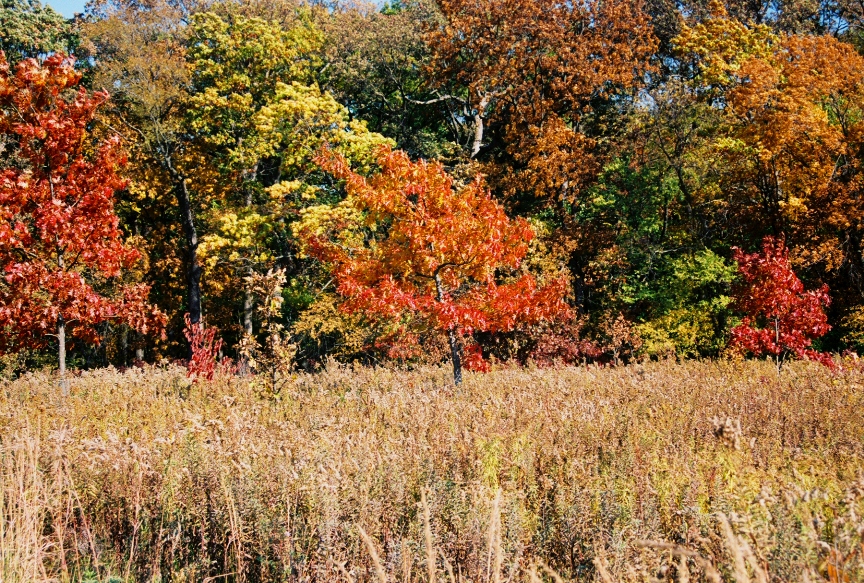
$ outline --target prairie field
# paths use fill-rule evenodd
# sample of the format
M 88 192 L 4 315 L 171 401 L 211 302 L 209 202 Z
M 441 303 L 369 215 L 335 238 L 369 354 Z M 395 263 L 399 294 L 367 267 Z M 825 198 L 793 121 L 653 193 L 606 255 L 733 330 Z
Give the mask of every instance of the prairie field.
M 408 371 L 331 365 L 321 373 L 291 375 L 274 397 L 249 378 L 225 378 L 191 385 L 180 367 L 87 371 L 73 378 L 66 397 L 52 375 L 32 373 L 3 385 L 0 395 L 0 519 L 1 580 L 5 583 L 32 581 L 338 581 L 411 582 L 604 581 L 864 581 L 864 424 L 862 418 L 864 371 L 851 364 L 836 374 L 814 363 L 793 363 L 779 375 L 771 363 L 756 361 L 652 362 L 616 368 L 498 369 L 486 374 L 468 374 L 462 387 L 453 387 L 448 367 Z

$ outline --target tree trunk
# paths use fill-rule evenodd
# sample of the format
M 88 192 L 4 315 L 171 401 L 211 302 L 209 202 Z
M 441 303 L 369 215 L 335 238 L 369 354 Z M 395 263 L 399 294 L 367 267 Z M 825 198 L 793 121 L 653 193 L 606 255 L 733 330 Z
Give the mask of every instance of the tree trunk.
M 253 313 L 254 299 L 247 285 L 244 294 L 243 317 L 243 325 L 246 334 L 250 336 L 253 334 Z M 246 184 L 245 193 L 245 205 L 247 209 L 251 209 L 253 205 L 252 189 Z M 251 171 L 244 173 L 244 182 L 249 182 L 257 178 L 257 171 L 258 165 L 256 164 Z M 251 265 L 247 269 L 247 276 L 250 277 L 255 274 Z
M 456 336 L 455 330 L 451 328 L 448 332 L 449 342 L 453 367 L 454 381 L 455 385 L 459 386 L 462 382 L 461 357 L 458 342 Z
M 776 364 L 778 375 L 780 374 L 782 365 L 782 357 L 781 359 L 782 351 L 782 347 L 780 347 L 779 321 L 780 320 L 776 316 L 774 320 L 775 328 L 775 342 L 778 347 L 778 351 L 776 357 Z
M 59 369 L 60 384 L 63 396 L 69 395 L 68 394 L 69 387 L 66 379 L 66 344 L 65 340 L 66 324 L 62 315 L 58 317 L 57 329 L 58 345 Z
M 484 131 L 484 121 L 483 116 L 489 101 L 489 96 L 483 96 L 474 116 L 474 136 L 472 144 L 470 159 L 474 159 L 478 155 L 483 145 Z
M 853 226 L 846 230 L 847 238 L 847 243 L 843 246 L 845 254 L 849 259 L 849 276 L 851 281 L 857 288 L 860 295 L 864 298 L 864 254 L 862 250 L 861 238 L 857 226 Z
M 587 314 L 586 286 L 585 275 L 583 268 L 583 262 L 581 254 L 578 250 L 571 253 L 568 264 L 569 269 L 573 278 L 574 297 L 578 316 L 583 316 Z
M 451 351 L 451 357 L 453 368 L 454 378 L 454 382 L 457 386 L 462 384 L 461 356 L 458 341 L 456 334 L 455 328 L 448 329 L 448 338 Z M 436 271 L 434 278 L 436 286 L 437 298 L 439 302 L 443 302 L 444 294 L 440 276 Z
M 254 301 L 253 296 L 247 287 L 244 292 L 243 315 L 243 326 L 245 335 L 251 339 L 253 334 L 253 322 L 252 318 Z M 251 373 L 249 362 L 249 355 L 245 349 L 239 363 L 239 375 L 245 377 Z M 251 266 L 248 270 L 249 275 L 253 274 Z
M 251 339 L 254 331 L 253 324 L 253 316 L 254 298 L 247 283 L 244 290 L 243 315 L 243 326 L 245 334 Z M 253 205 L 253 192 L 248 183 L 257 179 L 258 164 L 255 164 L 252 169 L 243 173 L 243 178 L 245 205 L 247 209 L 251 209 Z M 249 373 L 248 357 L 244 356 L 241 363 L 241 375 L 244 376 Z M 246 274 L 250 278 L 255 274 L 250 260 L 250 264 L 246 269 Z
M 198 239 L 194 221 L 194 217 L 186 179 L 178 175 L 176 188 L 178 201 L 181 211 L 184 233 L 186 240 L 186 268 L 188 303 L 188 310 L 191 323 L 195 324 L 201 321 L 201 303 L 200 280 L 202 271 L 197 256 Z
M 121 346 L 122 364 L 124 367 L 128 366 L 128 345 L 129 327 L 126 325 L 121 325 L 121 335 L 120 333 Z
M 57 324 L 58 352 L 58 360 L 61 392 L 65 397 L 68 393 L 68 385 L 66 379 L 66 323 L 62 314 L 59 314 Z M 61 271 L 65 269 L 64 253 L 62 251 L 58 253 L 57 263 Z
M 475 127 L 475 132 L 471 150 L 470 158 L 473 159 L 478 155 L 482 146 L 484 127 L 484 123 L 482 114 L 478 113 L 474 115 Z
M 247 288 L 244 293 L 243 318 L 243 326 L 246 334 L 250 336 L 253 334 L 253 322 L 252 318 L 254 302 L 253 300 L 253 296 Z M 251 267 L 249 271 L 251 272 Z

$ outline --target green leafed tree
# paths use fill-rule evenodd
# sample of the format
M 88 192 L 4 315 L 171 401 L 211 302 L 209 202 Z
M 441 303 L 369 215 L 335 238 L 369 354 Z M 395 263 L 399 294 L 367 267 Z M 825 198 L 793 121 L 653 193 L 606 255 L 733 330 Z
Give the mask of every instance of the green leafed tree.
M 27 58 L 39 58 L 55 52 L 70 53 L 75 46 L 77 38 L 71 23 L 49 6 L 44 6 L 37 0 L 1 0 L 0 5 L 0 49 L 4 52 L 9 63 L 14 63 Z

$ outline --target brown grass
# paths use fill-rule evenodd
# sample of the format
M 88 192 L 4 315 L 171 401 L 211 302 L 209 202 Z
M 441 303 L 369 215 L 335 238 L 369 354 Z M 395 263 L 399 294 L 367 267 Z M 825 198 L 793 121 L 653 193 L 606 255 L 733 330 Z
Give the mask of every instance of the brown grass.
M 864 373 L 852 369 L 835 375 L 816 365 L 796 362 L 778 378 L 770 363 L 753 362 L 649 363 L 614 369 L 498 370 L 486 375 L 469 374 L 460 390 L 450 384 L 447 367 L 408 371 L 331 366 L 325 373 L 289 377 L 279 398 L 261 395 L 250 380 L 228 379 L 190 386 L 179 368 L 87 372 L 71 381 L 71 396 L 63 398 L 49 374 L 34 374 L 2 386 L 0 397 L 0 581 L 334 581 L 375 582 L 658 581 L 864 581 L 864 424 L 862 420 Z

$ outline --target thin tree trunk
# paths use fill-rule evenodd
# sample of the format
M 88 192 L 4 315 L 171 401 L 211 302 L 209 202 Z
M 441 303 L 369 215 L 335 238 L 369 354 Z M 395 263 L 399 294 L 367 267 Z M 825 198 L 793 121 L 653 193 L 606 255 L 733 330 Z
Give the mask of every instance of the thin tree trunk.
M 65 340 L 66 324 L 62 315 L 58 317 L 57 331 L 58 343 L 59 371 L 61 389 L 64 396 L 68 395 L 68 384 L 66 378 L 66 344 Z
M 173 152 L 177 144 L 165 143 L 159 149 L 161 153 L 161 164 L 174 181 L 174 188 L 180 211 L 186 246 L 185 253 L 187 292 L 187 309 L 191 324 L 199 324 L 202 316 L 200 282 L 202 271 L 197 254 L 198 242 L 197 231 L 195 227 L 194 214 L 186 177 L 174 167 Z M 187 347 L 187 357 L 191 359 L 192 355 L 192 348 L 190 343 Z
M 253 316 L 254 298 L 247 283 L 244 290 L 243 317 L 243 326 L 246 335 L 251 338 L 253 334 Z M 253 205 L 253 192 L 247 183 L 256 179 L 258 166 L 256 163 L 251 170 L 244 172 L 245 203 L 246 209 L 251 209 Z M 241 363 L 241 374 L 244 376 L 249 373 L 248 358 L 244 356 Z M 251 278 L 254 274 L 253 268 L 250 263 L 246 270 L 247 276 Z
M 482 147 L 484 135 L 484 122 L 483 117 L 486 106 L 487 107 L 489 100 L 489 96 L 484 96 L 480 103 L 474 116 L 474 121 L 475 129 L 470 158 L 474 159 L 478 155 Z
M 250 336 L 253 334 L 253 313 L 254 299 L 247 285 L 244 294 L 243 317 L 243 324 L 246 334 Z M 253 205 L 252 189 L 247 185 L 245 189 L 245 205 L 247 209 L 251 209 Z M 244 174 L 244 181 L 249 182 L 257 179 L 257 173 L 258 165 L 256 164 L 252 169 Z M 247 276 L 251 277 L 254 273 L 251 264 L 247 269 Z
M 462 384 L 461 358 L 460 351 L 455 331 L 452 327 L 448 332 L 450 349 L 451 349 L 451 357 L 453 366 L 454 382 L 457 386 Z
M 775 317 L 774 321 L 775 325 L 775 342 L 778 347 L 778 351 L 776 357 L 776 363 L 778 375 L 779 375 L 781 370 L 782 364 L 781 356 L 782 352 L 782 347 L 780 347 L 779 318 Z
M 247 286 L 244 292 L 243 317 L 243 324 L 245 335 L 251 339 L 253 334 L 253 322 L 252 318 L 254 301 L 253 296 Z M 239 375 L 245 377 L 251 373 L 249 362 L 249 355 L 244 351 L 239 363 Z M 247 273 L 252 276 L 252 268 L 249 267 Z
M 129 330 L 128 326 L 121 324 L 121 336 L 120 334 L 121 345 L 122 363 L 124 367 L 128 366 L 128 342 Z
M 858 234 L 858 227 L 851 227 L 846 231 L 848 244 L 852 251 L 846 250 L 846 254 L 849 258 L 850 264 L 850 278 L 857 287 L 860 295 L 864 296 L 864 255 L 862 252 L 861 238 Z M 847 245 L 843 245 L 845 249 Z
M 246 334 L 250 336 L 253 334 L 253 322 L 252 318 L 254 302 L 252 293 L 247 288 L 244 293 L 243 318 L 243 326 Z M 249 270 L 249 275 L 251 275 L 251 267 Z
M 569 269 L 573 278 L 573 285 L 577 315 L 581 317 L 587 314 L 586 287 L 585 275 L 582 265 L 583 263 L 580 251 L 575 251 L 571 253 L 568 264 Z
M 181 211 L 184 233 L 186 240 L 186 268 L 188 303 L 188 310 L 191 323 L 195 324 L 201 321 L 201 302 L 200 281 L 202 270 L 197 258 L 198 239 L 190 197 L 186 178 L 182 176 L 177 176 L 178 183 L 176 187 L 178 201 Z
M 58 359 L 60 383 L 61 389 L 64 396 L 68 395 L 68 385 L 66 379 L 66 323 L 64 318 L 61 313 L 58 317 L 57 326 L 58 350 Z M 58 267 L 61 271 L 65 269 L 65 264 L 63 252 L 59 251 L 57 260 Z
M 455 329 L 451 327 L 448 331 L 448 338 L 451 351 L 451 357 L 453 368 L 454 378 L 454 382 L 457 386 L 462 384 L 461 358 L 460 349 Z M 444 297 L 442 284 L 440 279 L 440 275 L 436 272 L 434 276 L 434 280 L 436 285 L 437 298 L 439 302 L 443 302 Z
M 473 159 L 478 155 L 482 146 L 484 127 L 483 116 L 479 112 L 474 116 L 475 126 L 475 132 L 470 157 Z

